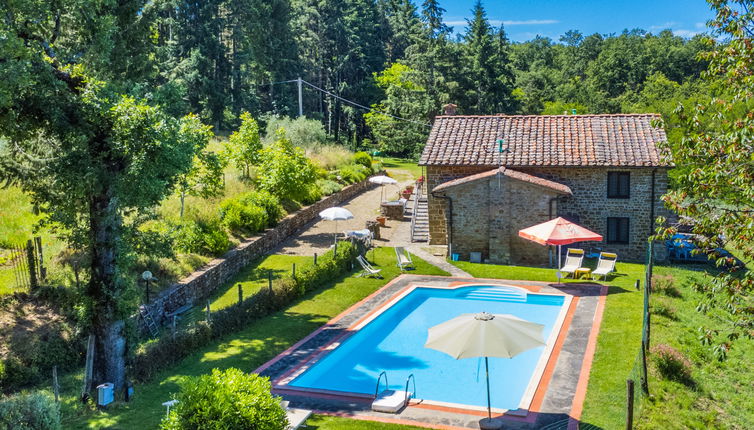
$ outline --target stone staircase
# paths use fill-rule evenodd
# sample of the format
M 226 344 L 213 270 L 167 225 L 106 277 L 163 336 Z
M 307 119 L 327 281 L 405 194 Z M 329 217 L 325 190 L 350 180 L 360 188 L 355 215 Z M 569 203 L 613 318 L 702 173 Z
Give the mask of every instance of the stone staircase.
M 423 192 L 417 195 L 417 199 L 415 202 L 413 210 L 415 219 L 412 225 L 411 238 L 411 242 L 428 242 L 429 238 L 428 204 L 426 195 Z

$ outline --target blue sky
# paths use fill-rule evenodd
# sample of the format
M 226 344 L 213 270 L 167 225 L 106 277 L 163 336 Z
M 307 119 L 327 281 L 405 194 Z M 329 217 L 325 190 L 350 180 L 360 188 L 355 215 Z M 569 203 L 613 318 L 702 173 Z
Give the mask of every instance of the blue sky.
M 508 0 L 483 0 L 482 2 L 487 12 L 488 18 L 493 25 L 498 26 L 503 22 L 510 39 L 514 41 L 523 41 L 532 39 L 537 35 L 547 36 L 557 41 L 559 37 L 569 29 L 577 29 L 586 35 L 594 33 L 608 34 L 621 32 L 625 29 L 640 28 L 655 33 L 668 28 L 678 35 L 686 37 L 705 31 L 705 22 L 714 17 L 706 1 L 702 0 Z M 455 32 L 463 32 L 466 26 L 465 19 L 470 17 L 474 0 L 439 0 L 442 7 L 446 9 L 445 18 L 446 23 L 454 28 Z M 420 4 L 422 0 L 414 0 Z

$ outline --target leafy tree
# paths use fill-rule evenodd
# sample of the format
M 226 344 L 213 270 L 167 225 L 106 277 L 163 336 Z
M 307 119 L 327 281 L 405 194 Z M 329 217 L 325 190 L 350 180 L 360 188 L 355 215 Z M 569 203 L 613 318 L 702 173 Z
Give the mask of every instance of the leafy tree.
M 281 199 L 289 199 L 297 201 L 301 201 L 307 197 L 310 188 L 316 180 L 315 167 L 305 155 L 302 149 L 293 146 L 287 137 L 284 129 L 278 129 L 275 141 L 261 151 L 260 173 L 257 178 L 258 186 Z
M 432 108 L 432 103 L 425 89 L 419 82 L 418 72 L 401 63 L 395 63 L 380 74 L 375 74 L 375 80 L 378 86 L 384 91 L 386 98 L 380 103 L 372 106 L 374 110 L 364 115 L 367 123 L 382 151 L 403 156 L 417 157 L 420 153 L 429 131 L 427 120 Z M 395 117 L 406 119 L 400 120 Z
M 716 11 L 716 17 L 712 22 L 718 37 L 728 38 L 728 42 L 715 46 L 704 58 L 710 62 L 704 76 L 709 81 L 721 80 L 726 90 L 721 96 L 714 98 L 707 103 L 699 103 L 691 108 L 678 106 L 677 115 L 685 134 L 679 145 L 667 144 L 666 149 L 672 150 L 673 160 L 678 166 L 684 166 L 683 173 L 676 178 L 676 187 L 664 197 L 668 206 L 680 215 L 692 220 L 691 228 L 700 238 L 697 245 L 724 269 L 719 275 L 706 277 L 694 287 L 706 297 L 699 307 L 702 312 L 719 312 L 724 310 L 730 324 L 724 332 L 707 328 L 700 328 L 700 338 L 704 344 L 713 345 L 718 357 L 723 358 L 739 336 L 754 337 L 754 307 L 751 302 L 754 291 L 754 277 L 750 270 L 727 265 L 733 262 L 716 251 L 722 244 L 737 252 L 740 258 L 750 262 L 754 257 L 754 153 L 751 146 L 754 141 L 754 103 L 751 98 L 754 85 L 754 22 L 753 3 L 749 0 L 726 1 L 715 0 L 710 2 Z M 660 230 L 669 235 L 674 232 L 674 227 Z
M 260 159 L 260 152 L 262 149 L 262 145 L 259 132 L 259 126 L 256 120 L 247 112 L 241 113 L 241 127 L 231 135 L 225 145 L 224 152 L 224 157 L 236 163 L 236 165 L 242 172 L 243 177 L 249 178 L 251 166 L 258 164 Z
M 0 134 L 8 139 L 0 150 L 0 177 L 4 182 L 20 186 L 46 216 L 46 222 L 59 227 L 73 248 L 87 250 L 90 257 L 89 282 L 85 292 L 91 330 L 95 336 L 94 382 L 110 381 L 119 389 L 124 382 L 126 341 L 123 334 L 124 318 L 132 313 L 137 297 L 132 281 L 126 275 L 131 253 L 127 237 L 141 219 L 140 212 L 159 203 L 171 190 L 180 175 L 189 169 L 195 151 L 201 146 L 206 130 L 195 116 L 177 120 L 168 117 L 159 109 L 119 93 L 131 87 L 131 80 L 142 76 L 131 68 L 142 69 L 148 52 L 137 48 L 147 44 L 149 16 L 145 2 L 99 2 L 78 0 L 50 2 L 14 2 L 12 9 L 6 2 L 1 6 L 0 49 Z
M 189 171 L 181 175 L 178 180 L 176 186 L 180 199 L 180 217 L 183 218 L 185 198 L 188 195 L 206 198 L 215 197 L 221 195 L 224 189 L 224 172 L 227 162 L 223 157 L 211 151 L 205 150 L 200 150 L 194 158 L 192 165 Z M 205 145 L 209 138 L 210 133 L 208 132 L 206 141 L 204 141 Z M 209 131 L 209 126 L 205 129 Z
M 225 370 L 213 369 L 211 374 L 188 379 L 182 383 L 181 390 L 176 398 L 178 402 L 161 424 L 162 430 L 184 430 L 206 428 L 252 430 L 283 430 L 287 425 L 286 414 L 280 404 L 280 399 L 272 395 L 269 379 L 255 374 L 247 374 L 235 368 Z

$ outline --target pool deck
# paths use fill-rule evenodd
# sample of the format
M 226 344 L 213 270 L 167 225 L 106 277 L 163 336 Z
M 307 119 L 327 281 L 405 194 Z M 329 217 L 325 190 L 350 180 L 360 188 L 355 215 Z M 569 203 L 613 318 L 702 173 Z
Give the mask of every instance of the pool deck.
M 349 328 L 368 318 L 397 295 L 414 285 L 445 287 L 461 283 L 520 286 L 535 292 L 572 295 L 572 303 L 528 412 L 522 415 L 506 414 L 500 417 L 507 429 L 576 429 L 580 416 L 608 287 L 593 283 L 578 283 L 558 284 L 530 281 L 410 275 L 401 275 L 374 293 L 345 311 L 328 323 L 254 371 L 273 380 L 274 394 L 283 396 L 293 407 L 313 410 L 317 413 L 343 416 L 355 419 L 408 424 L 421 427 L 453 429 L 479 428 L 479 421 L 487 412 L 425 404 L 414 402 L 398 414 L 389 414 L 370 411 L 371 398 L 364 396 L 342 396 L 288 389 L 282 382 L 294 371 L 313 358 L 323 354 L 326 347 L 335 341 L 352 333 Z

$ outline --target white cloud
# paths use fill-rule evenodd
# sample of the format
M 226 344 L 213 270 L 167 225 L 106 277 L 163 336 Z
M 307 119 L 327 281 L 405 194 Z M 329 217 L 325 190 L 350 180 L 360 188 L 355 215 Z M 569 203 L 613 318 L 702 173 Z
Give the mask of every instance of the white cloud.
M 650 26 L 649 29 L 650 31 L 659 30 L 671 29 L 679 25 L 678 24 L 678 23 L 673 21 L 669 21 L 664 23 L 657 25 Z
M 672 31 L 674 35 L 686 38 L 690 38 L 703 32 L 699 31 L 682 29 L 673 29 Z
M 490 25 L 497 26 L 502 24 L 506 26 L 531 25 L 545 25 L 556 24 L 560 22 L 558 20 L 548 19 L 515 20 L 496 20 L 492 19 L 494 20 L 489 20 Z M 446 25 L 453 26 L 463 26 L 467 25 L 467 20 L 451 20 L 445 22 Z

